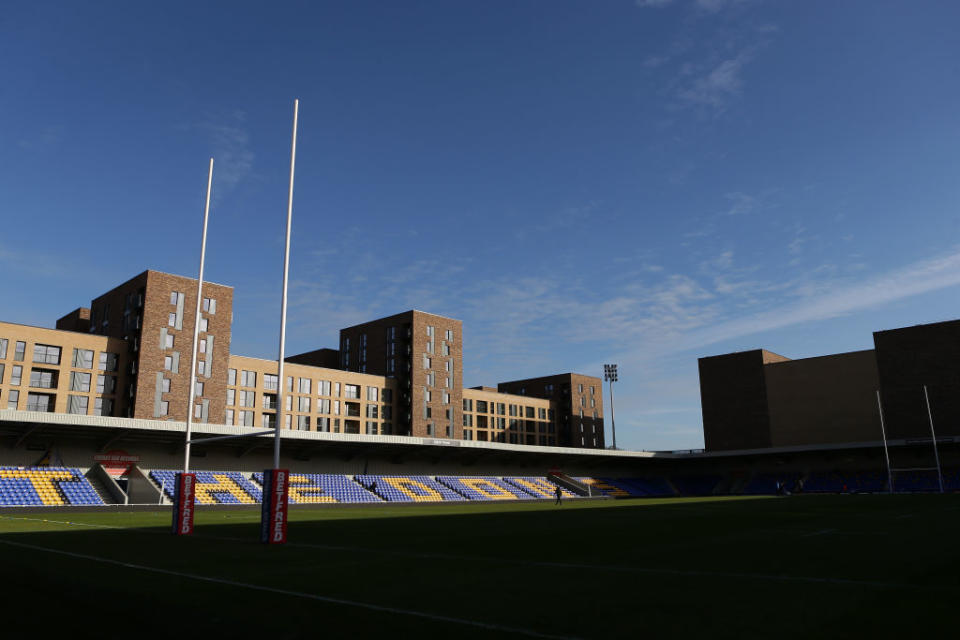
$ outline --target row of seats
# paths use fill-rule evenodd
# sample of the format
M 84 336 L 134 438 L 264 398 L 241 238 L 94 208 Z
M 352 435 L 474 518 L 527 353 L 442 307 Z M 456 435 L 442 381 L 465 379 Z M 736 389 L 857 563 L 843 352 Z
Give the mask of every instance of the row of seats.
M 105 503 L 84 475 L 77 468 L 49 467 L 0 467 L 0 507 L 9 506 L 52 506 L 75 505 L 101 505 Z
M 262 501 L 262 491 L 259 487 L 247 479 L 239 472 L 224 472 L 196 471 L 195 500 L 196 504 L 256 504 Z M 152 480 L 160 486 L 168 498 L 172 499 L 175 491 L 175 478 L 178 471 L 168 470 L 154 470 L 149 473 Z
M 291 474 L 289 479 L 288 498 L 290 504 L 354 503 L 375 502 L 380 502 L 381 498 L 344 475 L 328 474 Z M 263 482 L 263 475 L 260 471 L 253 474 L 254 480 L 262 486 Z

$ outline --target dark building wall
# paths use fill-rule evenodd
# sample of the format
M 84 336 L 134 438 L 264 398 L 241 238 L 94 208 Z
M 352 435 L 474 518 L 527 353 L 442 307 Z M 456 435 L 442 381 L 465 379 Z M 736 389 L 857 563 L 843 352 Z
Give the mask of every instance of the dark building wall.
M 570 373 L 499 383 L 498 392 L 549 399 L 555 402 L 557 409 L 556 423 L 557 423 L 558 446 L 593 448 L 605 448 L 602 380 L 596 377 Z
M 133 418 L 186 420 L 188 409 L 191 359 L 197 295 L 197 280 L 156 271 L 148 270 L 91 302 L 91 331 L 127 340 L 130 364 L 125 394 L 129 402 L 127 414 Z M 198 359 L 208 363 L 203 374 L 198 374 L 197 381 L 204 384 L 203 395 L 196 400 L 201 405 L 207 400 L 204 422 L 223 423 L 225 418 L 226 378 L 229 358 L 233 287 L 204 282 L 203 297 L 216 300 L 216 313 L 201 311 L 201 317 L 207 319 L 207 331 L 200 331 L 199 338 L 213 344 L 207 353 L 198 353 Z M 170 380 L 170 391 L 158 393 L 158 378 Z M 169 348 L 160 345 L 164 334 L 173 336 L 173 346 Z M 158 399 L 167 403 L 167 412 L 159 415 L 156 409 Z M 183 295 L 182 301 L 173 304 L 170 294 L 175 291 Z M 166 367 L 166 356 L 176 359 L 174 370 Z M 179 316 L 172 325 L 169 321 L 170 313 Z
M 284 358 L 286 362 L 311 366 L 333 369 L 340 369 L 340 354 L 337 349 L 322 348 L 316 350 Z
M 930 437 L 930 428 L 923 386 L 927 385 L 934 424 L 938 436 L 960 435 L 960 320 L 956 320 L 878 332 L 874 333 L 882 401 L 888 439 Z
M 90 330 L 90 308 L 79 308 L 66 315 L 56 321 L 56 329 L 61 330 L 88 333 Z
M 398 435 L 446 437 L 462 440 L 462 347 L 463 343 L 462 322 L 448 318 L 414 310 L 341 330 L 341 369 L 397 378 L 400 397 L 395 425 Z M 429 358 L 430 368 L 425 368 L 425 357 Z M 432 327 L 433 336 L 428 335 L 428 327 Z M 426 391 L 430 391 L 430 401 L 426 400 Z M 428 379 L 432 373 L 432 385 Z M 448 402 L 443 402 L 446 393 Z
M 874 350 L 863 351 L 765 364 L 764 370 L 770 426 L 770 446 L 785 446 L 842 443 L 881 440 L 881 434 L 876 397 L 879 381 Z
M 764 365 L 768 362 L 785 362 L 787 358 L 762 350 L 752 350 L 743 352 L 700 358 L 698 362 L 705 447 L 709 451 L 760 448 L 771 446 L 770 423 Z

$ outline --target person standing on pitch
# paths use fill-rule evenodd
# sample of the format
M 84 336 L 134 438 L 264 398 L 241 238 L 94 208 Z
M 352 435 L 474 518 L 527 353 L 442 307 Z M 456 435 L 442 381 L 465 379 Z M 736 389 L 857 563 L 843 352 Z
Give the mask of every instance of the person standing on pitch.
M 560 505 L 561 503 L 562 490 L 560 486 L 558 485 L 555 489 L 555 494 L 556 498 L 555 505 Z

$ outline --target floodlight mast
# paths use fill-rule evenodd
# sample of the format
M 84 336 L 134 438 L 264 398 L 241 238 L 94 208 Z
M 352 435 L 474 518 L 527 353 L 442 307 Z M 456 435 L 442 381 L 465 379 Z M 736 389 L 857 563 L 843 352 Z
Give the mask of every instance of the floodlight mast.
M 278 363 L 278 403 L 276 416 L 273 465 L 274 470 L 279 468 L 281 433 L 285 418 L 284 414 L 285 404 L 284 393 L 285 389 L 284 368 L 284 359 L 289 261 L 295 164 L 297 131 L 298 109 L 299 100 L 295 98 L 294 107 L 288 200 L 283 277 L 281 316 L 281 322 Z
M 613 382 L 618 380 L 618 364 L 604 364 L 604 380 L 609 382 L 610 396 L 611 421 L 613 444 L 613 449 L 616 450 L 615 418 L 613 392 Z
M 196 389 L 196 375 L 198 342 L 201 306 L 206 243 L 211 193 L 214 159 L 210 158 L 208 174 L 208 180 L 202 230 L 201 247 L 197 292 L 196 311 L 194 318 L 194 329 L 192 350 L 189 398 L 187 412 L 185 453 L 184 466 L 184 473 L 189 473 L 191 449 L 191 435 Z

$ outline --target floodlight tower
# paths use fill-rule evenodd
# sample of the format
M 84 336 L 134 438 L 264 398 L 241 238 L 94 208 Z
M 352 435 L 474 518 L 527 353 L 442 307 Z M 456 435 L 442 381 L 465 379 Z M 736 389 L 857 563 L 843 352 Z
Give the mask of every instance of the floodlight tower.
M 611 425 L 612 429 L 613 449 L 617 449 L 616 445 L 615 422 L 613 395 L 613 382 L 618 380 L 618 364 L 604 364 L 604 380 L 609 382 L 610 396 Z

